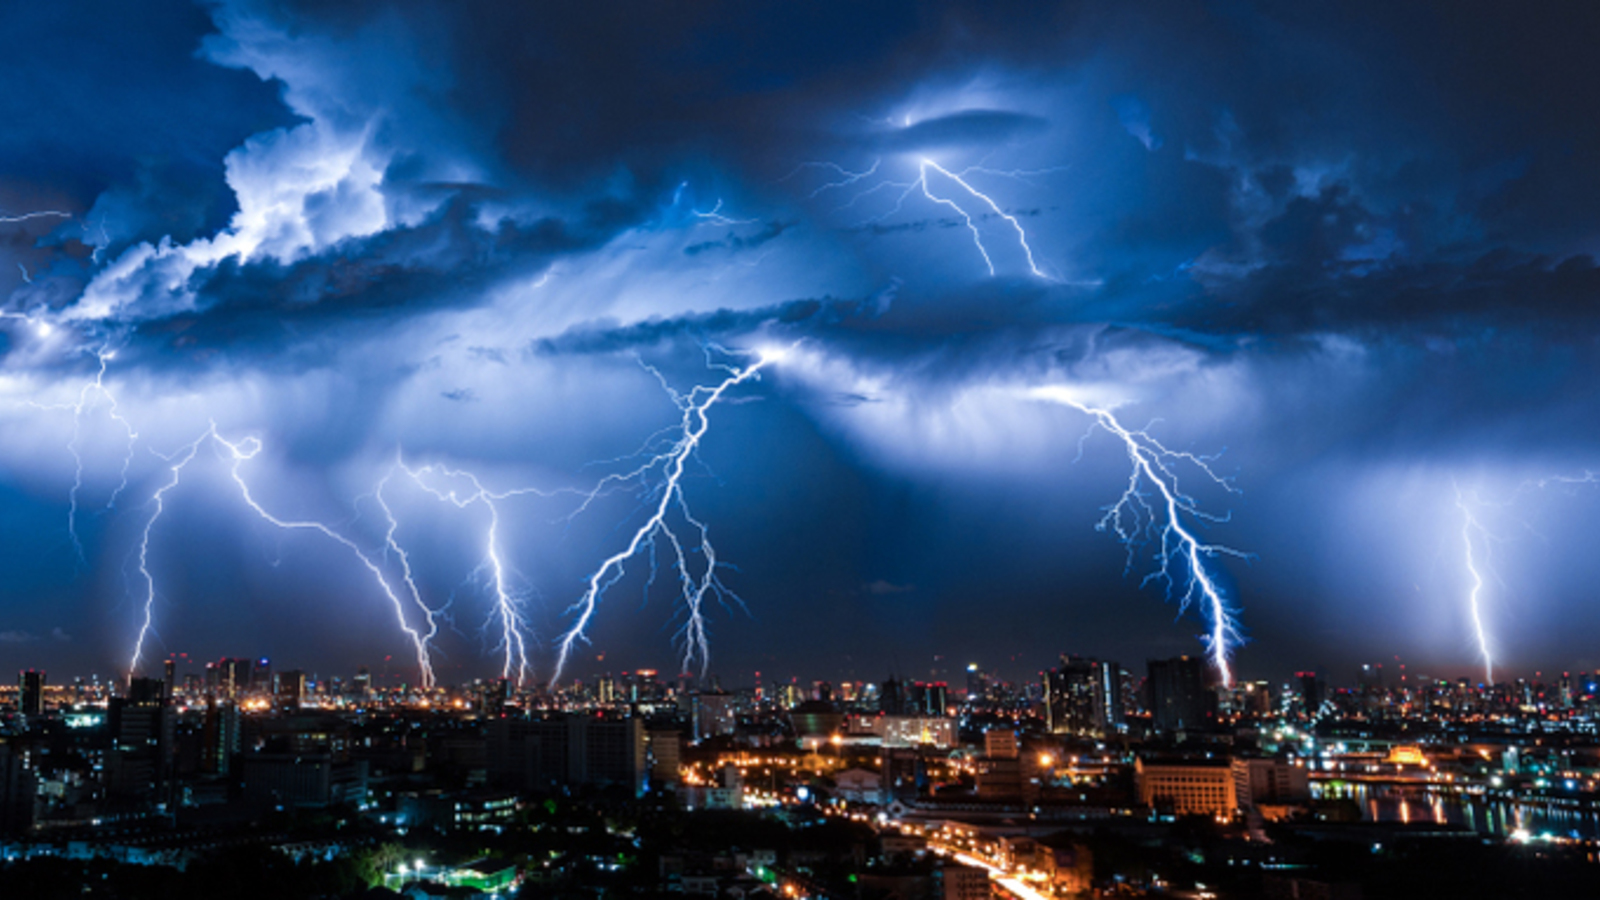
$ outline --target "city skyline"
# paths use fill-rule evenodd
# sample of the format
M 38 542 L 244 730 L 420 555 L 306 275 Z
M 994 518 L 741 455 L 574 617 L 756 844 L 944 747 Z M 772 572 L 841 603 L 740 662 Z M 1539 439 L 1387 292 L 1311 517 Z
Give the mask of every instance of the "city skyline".
M 1083 5 L 998 12 L 961 4 L 655 9 L 621 21 L 593 11 L 435 5 L 341 11 L 242 1 L 6 12 L 0 218 L 0 668 L 152 676 L 171 652 L 209 660 L 245 649 L 308 672 L 377 663 L 449 684 L 504 674 L 532 685 L 624 669 L 852 673 L 863 681 L 976 662 L 1021 681 L 1068 652 L 1134 666 L 1184 655 L 1209 658 L 1215 676 L 1253 681 L 1400 659 L 1412 672 L 1495 681 L 1600 669 L 1599 566 L 1586 546 L 1600 520 L 1600 231 L 1587 213 L 1600 199 L 1600 130 L 1588 114 L 1600 67 L 1568 13 L 1369 3 L 1316 11 L 1159 4 L 1149 16 Z

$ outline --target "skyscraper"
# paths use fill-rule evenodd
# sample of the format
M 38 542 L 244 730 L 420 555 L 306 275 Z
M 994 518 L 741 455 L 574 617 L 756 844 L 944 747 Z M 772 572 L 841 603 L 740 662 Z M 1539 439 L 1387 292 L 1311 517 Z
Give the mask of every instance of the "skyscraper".
M 1182 656 L 1174 659 L 1148 661 L 1148 678 L 1154 727 L 1158 731 L 1172 731 L 1199 727 L 1206 723 L 1209 711 L 1203 661 L 1198 658 Z
M 300 670 L 291 670 L 283 672 L 279 675 L 276 696 L 279 707 L 286 710 L 298 710 L 305 696 L 306 680 L 304 672 Z
M 19 703 L 20 711 L 25 715 L 41 715 L 43 711 L 43 694 L 46 676 L 44 672 L 29 669 L 19 674 Z
M 175 713 L 166 698 L 165 686 L 160 679 L 132 678 L 129 683 L 126 696 L 113 698 L 107 709 L 113 746 L 107 756 L 108 792 L 115 800 L 164 803 L 169 799 L 175 746 Z
M 1114 663 L 1063 654 L 1060 667 L 1047 672 L 1045 683 L 1048 726 L 1052 733 L 1094 737 L 1104 737 L 1123 730 L 1124 725 L 1120 667 Z

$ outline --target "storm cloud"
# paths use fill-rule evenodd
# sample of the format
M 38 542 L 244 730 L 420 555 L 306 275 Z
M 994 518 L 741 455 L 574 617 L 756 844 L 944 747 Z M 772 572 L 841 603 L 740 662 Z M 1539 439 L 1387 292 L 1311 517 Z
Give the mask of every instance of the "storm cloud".
M 1240 493 L 1201 491 L 1207 538 L 1249 552 L 1217 564 L 1251 631 L 1238 668 L 1250 677 L 1399 656 L 1444 674 L 1479 663 L 1460 605 L 1455 487 L 1502 499 L 1508 536 L 1535 521 L 1546 543 L 1509 538 L 1488 615 L 1507 666 L 1593 668 L 1591 567 L 1577 549 L 1600 515 L 1600 491 L 1518 491 L 1525 480 L 1600 467 L 1600 227 L 1597 12 L 1471 3 L 1233 4 L 587 4 L 224 2 L 17 8 L 1 13 L 0 258 L 0 662 L 107 669 L 122 665 L 145 590 L 134 548 L 175 457 L 207 430 L 262 441 L 245 470 L 272 509 L 329 523 L 375 553 L 384 545 L 375 489 L 400 460 L 470 471 L 515 499 L 501 505 L 528 636 L 542 670 L 587 576 L 640 518 L 641 496 L 607 492 L 579 512 L 576 494 L 660 447 L 691 391 L 759 358 L 772 361 L 718 405 L 684 489 L 742 600 L 712 615 L 714 669 L 867 678 L 953 654 L 1021 679 L 1065 650 L 1124 661 L 1188 651 L 1201 625 L 1140 583 L 1150 561 L 1093 528 L 1127 483 L 1126 452 L 1077 410 L 1038 401 L 1038 387 L 1071 388 L 1180 451 L 1206 456 Z M 272 528 L 242 506 L 225 454 L 208 445 L 171 493 L 153 537 L 158 653 L 269 654 L 332 670 L 407 652 L 392 615 L 342 546 Z M 424 604 L 451 612 L 438 640 L 452 678 L 497 668 L 475 514 L 414 487 L 393 489 L 399 536 L 416 547 Z M 667 664 L 683 613 L 636 568 L 596 614 L 591 655 L 573 670 Z

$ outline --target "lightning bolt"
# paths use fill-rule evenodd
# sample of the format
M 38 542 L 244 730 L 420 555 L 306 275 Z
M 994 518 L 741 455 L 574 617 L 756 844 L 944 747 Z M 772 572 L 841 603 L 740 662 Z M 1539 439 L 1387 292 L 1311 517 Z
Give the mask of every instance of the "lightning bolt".
M 684 394 L 671 387 L 658 370 L 646 364 L 645 368 L 658 379 L 682 414 L 673 442 L 629 472 L 603 478 L 572 515 L 582 513 L 602 492 L 624 484 L 647 485 L 660 478 L 647 494 L 654 499 L 654 509 L 621 550 L 604 560 L 588 579 L 584 595 L 569 608 L 576 620 L 560 638 L 558 655 L 551 683 L 558 682 L 577 643 L 587 642 L 586 629 L 604 593 L 625 575 L 627 561 L 647 550 L 652 563 L 652 581 L 657 541 L 665 541 L 678 575 L 679 592 L 685 608 L 685 622 L 677 634 L 682 643 L 683 671 L 690 671 L 697 656 L 703 672 L 709 664 L 709 644 L 701 609 L 707 597 L 739 599 L 717 576 L 717 557 L 706 525 L 692 514 L 680 486 L 688 459 L 697 451 L 710 425 L 709 410 L 732 388 L 756 378 L 764 367 L 781 359 L 784 351 L 763 351 L 754 363 L 742 369 L 726 365 L 718 365 L 728 376 L 713 386 L 696 386 Z M 705 558 L 698 575 L 690 567 L 691 546 Z M 675 509 L 689 530 L 686 537 L 667 518 Z
M 42 218 L 59 218 L 68 219 L 72 218 L 72 214 L 63 211 L 44 210 L 12 215 L 0 215 L 0 224 L 14 224 Z
M 1218 557 L 1227 556 L 1248 560 L 1251 555 L 1228 547 L 1201 542 L 1185 523 L 1185 519 L 1222 523 L 1227 518 L 1206 513 L 1181 487 L 1177 467 L 1185 464 L 1231 494 L 1238 489 L 1211 468 L 1213 458 L 1168 448 L 1145 430 L 1132 430 L 1122 425 L 1111 410 L 1083 403 L 1060 386 L 1032 390 L 1033 396 L 1072 407 L 1092 418 L 1091 432 L 1098 427 L 1122 441 L 1131 465 L 1128 482 L 1118 500 L 1107 507 L 1096 530 L 1114 533 L 1127 549 L 1127 566 L 1130 571 L 1140 548 L 1154 542 L 1156 568 L 1140 583 L 1164 582 L 1169 598 L 1177 596 L 1180 614 L 1192 604 L 1198 605 L 1208 630 L 1203 639 L 1211 660 L 1225 686 L 1231 686 L 1234 677 L 1229 662 L 1232 650 L 1244 641 L 1236 612 L 1210 568 Z
M 129 421 L 121 413 L 116 397 L 105 384 L 108 365 L 115 357 L 115 351 L 103 347 L 96 352 L 98 366 L 95 377 L 83 386 L 75 404 L 45 404 L 29 401 L 30 405 L 38 409 L 71 411 L 73 415 L 73 430 L 67 448 L 74 462 L 74 480 L 69 492 L 68 532 L 80 562 L 87 565 L 87 557 L 77 527 L 80 493 L 83 487 L 84 465 L 81 448 L 82 432 L 85 415 L 95 406 L 97 399 L 103 399 L 107 407 L 108 416 L 122 428 L 126 436 L 126 447 L 119 473 L 119 483 L 108 498 L 105 509 L 114 508 L 116 501 L 127 488 L 129 471 L 138 434 Z M 38 321 L 36 328 L 43 337 L 50 333 L 49 324 Z
M 521 612 L 522 598 L 511 590 L 499 538 L 500 512 L 496 502 L 525 495 L 548 496 L 546 492 L 528 488 L 496 492 L 487 489 L 474 474 L 442 465 L 429 465 L 414 469 L 407 467 L 401 459 L 395 466 L 407 474 L 423 491 L 460 509 L 480 504 L 488 510 L 489 521 L 485 536 L 485 551 L 480 570 L 487 569 L 495 607 L 493 615 L 499 621 L 501 632 L 500 648 L 504 654 L 502 678 L 515 678 L 519 688 L 525 683 L 530 671 L 526 642 L 527 623 Z M 434 486 L 429 478 L 434 475 L 465 482 L 472 490 L 464 492 Z M 391 529 L 390 545 L 398 549 L 393 542 Z
M 985 263 L 991 276 L 997 273 L 972 214 L 953 200 L 934 195 L 929 184 L 928 169 L 936 171 L 955 183 L 972 196 L 980 200 L 996 215 L 1007 222 L 1016 231 L 1019 244 L 1025 255 L 1030 273 L 1041 278 L 1048 277 L 1038 267 L 1024 229 L 1016 217 L 1003 211 L 993 199 L 973 186 L 959 175 L 946 169 L 929 159 L 923 158 L 920 162 L 919 177 L 916 183 L 928 199 L 938 204 L 949 206 L 962 216 L 977 248 Z
M 909 181 L 897 181 L 884 177 L 857 191 L 834 212 L 852 208 L 867 197 L 880 193 L 898 191 L 890 208 L 883 214 L 867 219 L 865 224 L 880 222 L 902 211 L 908 199 L 919 194 L 933 204 L 950 209 L 961 218 L 990 277 L 998 274 L 994 259 L 979 227 L 980 220 L 991 215 L 1001 219 L 1014 231 L 1029 272 L 1036 277 L 1052 280 L 1038 265 L 1026 231 L 1018 217 L 1005 211 L 995 199 L 968 180 L 968 176 L 977 173 L 1008 177 L 1027 183 L 1024 174 L 1044 174 L 1058 169 L 1009 172 L 974 165 L 954 172 L 925 156 L 917 159 L 917 176 Z M 832 162 L 805 162 L 783 177 L 780 182 L 812 169 L 833 173 L 836 177 L 811 190 L 809 199 L 866 182 L 879 172 L 883 160 L 878 159 L 866 170 L 852 171 Z M 944 191 L 936 191 L 929 173 L 941 176 L 940 181 L 950 183 L 960 189 L 947 195 Z M 971 210 L 963 201 L 977 206 Z
M 256 499 L 241 471 L 242 465 L 257 456 L 264 446 L 255 436 L 233 442 L 221 436 L 213 423 L 202 435 L 172 455 L 161 457 L 168 462 L 169 477 L 152 497 L 153 511 L 142 532 L 139 553 L 139 569 L 145 585 L 143 616 L 129 668 L 130 674 L 136 673 L 152 628 L 154 603 L 157 595 L 156 581 L 149 565 L 150 536 L 165 509 L 165 495 L 181 481 L 181 474 L 208 441 L 225 453 L 230 477 L 239 489 L 241 499 L 263 520 L 283 530 L 309 530 L 322 534 L 349 550 L 374 578 L 380 590 L 392 605 L 401 630 L 415 647 L 423 688 L 428 689 L 435 684 L 428 643 L 435 632 L 432 614 L 421 601 L 410 578 L 409 565 L 406 566 L 406 580 L 412 592 L 413 601 L 422 609 L 429 628 L 426 636 L 408 622 L 405 612 L 406 603 L 392 585 L 382 566 L 356 542 L 322 523 L 308 520 L 284 519 L 266 510 Z M 390 515 L 386 547 L 393 545 L 395 521 Z
M 1479 521 L 1459 485 L 1452 482 L 1457 507 L 1462 515 L 1462 527 L 1461 534 L 1464 550 L 1464 562 L 1471 581 L 1467 599 L 1469 615 L 1474 628 L 1485 671 L 1485 684 L 1493 684 L 1493 661 L 1488 636 L 1484 625 L 1481 608 L 1481 593 L 1485 583 L 1475 555 L 1474 531 L 1479 533 L 1486 542 L 1492 539 L 1492 535 Z
M 1522 481 L 1504 503 L 1493 503 L 1483 500 L 1475 491 L 1469 495 L 1456 482 L 1452 481 L 1456 506 L 1461 515 L 1461 532 L 1464 565 L 1471 585 L 1467 595 L 1467 609 L 1485 668 L 1485 683 L 1493 685 L 1493 660 L 1490 647 L 1492 642 L 1484 621 L 1482 596 L 1486 581 L 1485 572 L 1494 573 L 1489 552 L 1495 542 L 1503 539 L 1486 526 L 1478 513 L 1486 506 L 1508 509 L 1525 495 L 1552 487 L 1570 487 L 1600 484 L 1600 473 L 1586 471 L 1577 475 L 1556 475 Z

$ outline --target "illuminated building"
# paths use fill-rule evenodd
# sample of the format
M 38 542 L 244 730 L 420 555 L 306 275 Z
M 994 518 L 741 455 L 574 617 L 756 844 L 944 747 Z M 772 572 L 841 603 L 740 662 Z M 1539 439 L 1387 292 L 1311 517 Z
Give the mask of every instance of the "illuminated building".
M 906 690 L 905 701 L 901 713 L 909 715 L 944 716 L 948 708 L 948 687 L 946 682 L 913 682 Z
M 734 696 L 721 691 L 703 691 L 693 695 L 692 708 L 694 741 L 698 742 L 714 736 L 734 734 L 737 723 L 733 706 Z
M 208 702 L 202 729 L 201 767 L 203 771 L 212 774 L 226 774 L 231 771 L 233 758 L 240 751 L 240 715 L 237 706 L 229 701 L 213 701 Z
M 988 676 L 974 663 L 968 665 L 966 672 L 966 699 L 969 704 L 977 703 L 987 698 L 988 692 Z
M 1052 733 L 1101 738 L 1125 730 L 1123 715 L 1124 707 L 1121 691 L 1120 667 L 1114 663 L 1063 655 L 1060 667 L 1047 672 L 1045 681 L 1047 724 Z
M 1227 760 L 1148 761 L 1141 758 L 1135 761 L 1135 769 L 1138 797 L 1142 804 L 1180 816 L 1195 814 L 1231 818 L 1239 809 L 1238 788 L 1231 762 Z
M 957 747 L 956 721 L 946 717 L 878 715 L 851 717 L 848 722 L 849 734 L 854 735 L 875 735 L 883 746 L 898 747 L 910 747 L 925 746 L 947 750 Z
M 1232 763 L 1237 803 L 1242 807 L 1301 803 L 1310 800 L 1309 778 L 1305 768 L 1280 759 L 1254 758 L 1237 758 Z
M 982 868 L 951 863 L 947 863 L 940 866 L 934 874 L 938 886 L 937 895 L 940 900 L 990 900 L 994 895 L 988 870 Z
M 978 798 L 988 800 L 1007 800 L 1019 798 L 1022 793 L 1022 770 L 1019 741 L 1015 732 L 1006 728 L 996 728 L 985 732 L 985 754 L 976 761 L 976 786 Z
M 652 729 L 647 732 L 647 743 L 650 760 L 650 781 L 653 786 L 663 786 L 676 785 L 681 777 L 681 767 L 682 733 L 675 729 Z

